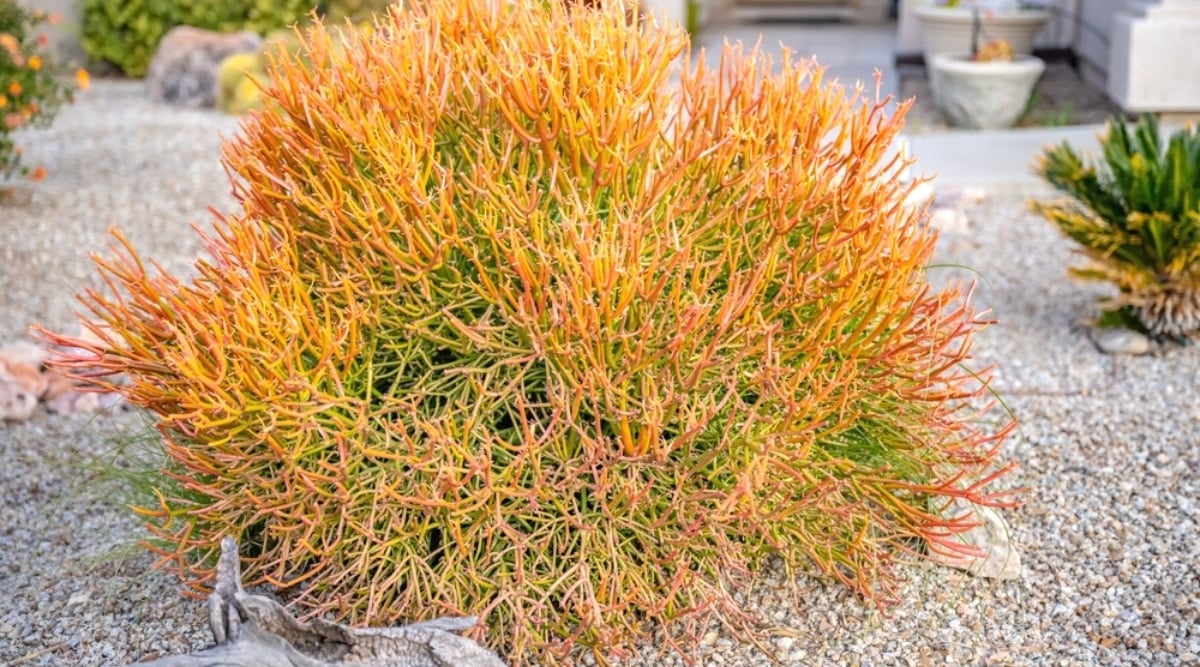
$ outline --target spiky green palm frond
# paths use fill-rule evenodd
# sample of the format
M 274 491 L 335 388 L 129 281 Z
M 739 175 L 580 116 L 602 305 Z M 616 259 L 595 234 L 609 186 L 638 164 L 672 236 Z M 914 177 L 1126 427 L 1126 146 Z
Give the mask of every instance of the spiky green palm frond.
M 1057 225 L 1064 234 L 1079 244 L 1091 261 L 1087 266 L 1071 269 L 1077 277 L 1112 282 L 1121 293 L 1114 303 L 1117 308 L 1132 306 L 1145 327 L 1152 332 L 1185 337 L 1200 328 L 1200 306 L 1189 305 L 1200 302 L 1200 180 L 1200 131 L 1193 126 L 1176 132 L 1164 143 L 1157 121 L 1147 115 L 1133 127 L 1112 121 L 1102 142 L 1102 161 L 1087 160 L 1065 142 L 1046 150 L 1035 168 L 1051 186 L 1071 197 L 1067 200 L 1034 203 L 1033 209 Z

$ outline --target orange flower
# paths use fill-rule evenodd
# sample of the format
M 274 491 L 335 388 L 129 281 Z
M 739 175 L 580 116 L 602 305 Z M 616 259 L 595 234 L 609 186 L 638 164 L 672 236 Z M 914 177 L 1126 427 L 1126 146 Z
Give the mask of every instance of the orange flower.
M 37 44 L 40 46 L 46 46 L 49 41 L 47 35 L 43 34 L 39 34 L 36 39 Z
M 9 113 L 4 116 L 4 126 L 8 129 L 14 129 L 20 125 L 24 120 L 19 113 Z
M 49 25 L 54 26 L 58 25 L 62 20 L 62 15 L 57 12 L 50 12 L 46 17 L 46 21 Z
M 19 82 L 13 81 L 9 83 L 9 84 L 7 89 L 10 95 L 16 96 L 20 95 L 23 89 Z
M 90 74 L 84 69 L 81 68 L 76 70 L 75 77 L 77 84 L 80 90 L 88 90 L 90 83 Z
M 0 33 L 0 47 L 7 51 L 11 60 L 19 66 L 24 63 L 19 49 L 19 45 L 14 35 L 7 33 Z
M 30 179 L 34 181 L 41 181 L 46 177 L 47 173 L 44 167 L 39 165 L 39 166 L 32 170 L 29 176 Z
M 2 109 L 8 106 L 8 100 L 6 96 L 0 95 L 0 109 Z
M 31 55 L 28 60 L 28 64 L 29 68 L 35 71 L 39 70 L 42 66 L 42 59 L 37 55 Z

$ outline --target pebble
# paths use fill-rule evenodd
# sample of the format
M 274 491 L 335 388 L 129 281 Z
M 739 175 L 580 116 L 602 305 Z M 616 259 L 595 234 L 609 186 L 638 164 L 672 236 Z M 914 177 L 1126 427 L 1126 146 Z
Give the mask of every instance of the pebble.
M 1153 349 L 1151 340 L 1145 335 L 1136 331 L 1125 329 L 1101 328 L 1093 328 L 1088 332 L 1097 348 L 1107 354 L 1142 355 L 1150 353 Z

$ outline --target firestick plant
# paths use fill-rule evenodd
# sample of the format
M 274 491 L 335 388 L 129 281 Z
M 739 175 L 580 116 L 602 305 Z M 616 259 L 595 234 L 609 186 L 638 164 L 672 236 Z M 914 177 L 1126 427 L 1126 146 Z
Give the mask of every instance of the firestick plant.
M 924 273 L 936 241 L 895 176 L 902 166 L 890 150 L 903 116 L 822 81 L 820 69 L 786 58 L 778 75 L 763 56 L 728 46 L 715 67 L 692 63 L 672 72 L 690 45 L 679 25 L 652 25 L 623 4 L 572 5 L 534 0 L 430 0 L 393 13 L 370 30 L 334 36 L 321 27 L 308 33 L 304 55 L 278 54 L 262 110 L 252 112 L 224 154 L 240 209 L 218 218 L 196 276 L 187 280 L 153 271 L 126 240 L 98 268 L 110 287 L 82 298 L 100 343 L 50 336 L 86 351 L 57 361 L 101 385 L 125 378 L 115 389 L 157 415 L 166 455 L 154 497 L 139 507 L 164 563 L 201 590 L 210 579 L 222 535 L 238 539 L 249 579 L 281 587 L 295 607 L 372 625 L 449 615 L 479 615 L 484 638 L 513 664 L 570 664 L 579 645 L 612 656 L 657 627 L 680 646 L 695 646 L 710 619 L 746 630 L 757 622 L 736 601 L 749 573 L 776 557 L 791 571 L 820 571 L 882 605 L 895 600 L 898 556 L 970 549 L 954 539 L 972 520 L 941 513 L 954 498 L 1001 507 L 1012 498 L 993 483 L 1006 468 L 995 460 L 1010 420 L 986 410 L 986 375 L 966 368 L 973 335 L 986 324 L 959 290 L 932 288 Z

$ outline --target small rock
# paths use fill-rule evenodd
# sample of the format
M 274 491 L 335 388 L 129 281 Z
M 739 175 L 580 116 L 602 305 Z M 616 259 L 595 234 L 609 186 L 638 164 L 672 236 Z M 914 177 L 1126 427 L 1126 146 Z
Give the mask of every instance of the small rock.
M 0 420 L 27 420 L 33 413 L 41 397 L 47 389 L 47 380 L 43 375 L 40 368 L 42 357 L 39 350 L 27 343 L 14 343 L 0 347 Z
M 1099 328 L 1093 328 L 1088 332 L 1092 341 L 1100 351 L 1109 354 L 1142 355 L 1147 354 L 1152 351 L 1152 345 L 1150 339 L 1143 334 L 1129 329 Z
M 0 360 L 32 366 L 39 367 L 44 363 L 48 356 L 46 349 L 29 341 L 17 341 L 0 346 Z
M 979 556 L 931 552 L 931 559 L 935 562 L 965 571 L 976 576 L 1006 580 L 1019 578 L 1021 574 L 1020 555 L 1011 540 L 1011 531 L 999 512 L 991 507 L 979 506 L 962 499 L 957 499 L 944 511 L 947 518 L 959 517 L 972 512 L 978 525 L 955 537 L 964 544 L 976 547 L 985 555 Z
M 932 208 L 929 218 L 929 223 L 930 227 L 944 232 L 965 233 L 968 229 L 969 220 L 965 212 L 957 208 L 941 207 Z
M 931 228 L 944 232 L 963 233 L 968 232 L 969 218 L 966 210 L 980 203 L 986 199 L 986 191 L 981 188 L 971 187 L 950 187 L 938 189 L 932 196 L 932 205 L 930 209 L 928 223 Z
M 934 198 L 934 191 L 932 186 L 927 182 L 921 182 L 914 187 L 904 200 L 905 205 L 915 208 L 923 207 L 929 204 Z
M 188 26 L 179 26 L 172 29 L 162 38 L 148 67 L 146 81 L 151 96 L 156 100 L 186 107 L 199 108 L 216 107 L 217 70 L 222 60 L 232 54 L 257 50 L 262 42 L 260 36 L 248 31 L 231 34 L 205 30 Z
M 85 391 L 73 380 L 50 368 L 44 368 L 43 361 L 50 355 L 46 349 L 26 342 L 20 342 L 0 346 L 0 421 L 22 421 L 32 417 L 40 401 L 49 412 L 65 414 L 80 412 L 87 413 L 110 409 L 121 404 L 123 399 L 119 393 Z
M 48 386 L 48 381 L 38 366 L 19 361 L 11 361 L 0 355 L 0 382 L 10 383 L 24 391 L 30 393 L 36 401 L 44 394 Z
M 961 188 L 960 199 L 963 205 L 972 206 L 982 204 L 987 198 L 987 192 L 984 188 L 971 186 Z
M 988 191 L 979 187 L 962 187 L 950 186 L 938 189 L 935 198 L 935 205 L 941 207 L 963 209 L 980 204 L 986 200 Z
M 0 375 L 0 420 L 24 420 L 31 417 L 38 404 L 37 396 L 31 392 L 26 390 L 16 381 L 5 375 Z
M 985 660 L 985 664 L 989 667 L 1005 665 L 1010 664 L 1012 659 L 1010 653 L 1007 651 L 1000 651 L 988 656 Z

